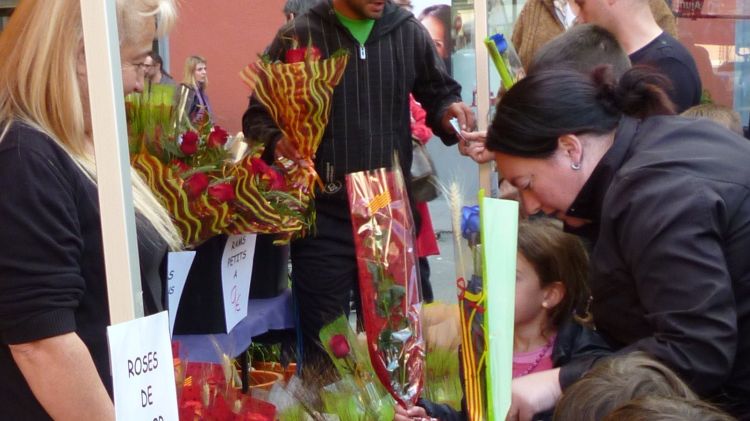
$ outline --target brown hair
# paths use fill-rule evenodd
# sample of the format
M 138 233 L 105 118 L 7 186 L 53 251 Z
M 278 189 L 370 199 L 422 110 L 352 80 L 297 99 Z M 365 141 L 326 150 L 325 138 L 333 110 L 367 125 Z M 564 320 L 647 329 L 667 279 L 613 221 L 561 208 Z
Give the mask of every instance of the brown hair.
M 568 387 L 555 408 L 554 421 L 598 421 L 623 404 L 640 397 L 652 396 L 675 397 L 689 399 L 697 399 L 696 395 L 673 371 L 643 352 L 636 352 L 600 360 L 581 380 Z
M 553 326 L 557 328 L 569 317 L 584 307 L 590 294 L 587 284 L 588 264 L 588 255 L 585 248 L 579 238 L 564 232 L 550 217 L 519 222 L 518 239 L 518 250 L 533 267 L 539 278 L 541 288 L 556 282 L 562 282 L 565 288 L 565 295 L 558 305 L 551 309 L 551 318 Z
M 603 421 L 651 421 L 655 420 L 664 421 L 730 421 L 735 419 L 715 407 L 701 400 L 676 397 L 654 396 L 645 396 L 633 400 L 621 406 L 603 418 Z
M 739 114 L 731 108 L 716 104 L 699 104 L 684 111 L 681 115 L 686 117 L 697 118 L 705 118 L 713 121 L 733 131 L 741 136 L 744 136 L 742 125 Z

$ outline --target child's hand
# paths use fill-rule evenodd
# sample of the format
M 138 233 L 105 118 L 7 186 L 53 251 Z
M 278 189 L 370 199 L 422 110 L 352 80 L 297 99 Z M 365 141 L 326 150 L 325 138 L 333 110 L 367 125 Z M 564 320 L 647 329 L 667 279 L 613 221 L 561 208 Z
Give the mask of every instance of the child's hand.
M 394 421 L 412 421 L 416 420 L 437 421 L 437 419 L 429 417 L 426 412 L 424 408 L 418 406 L 414 406 L 407 410 L 403 409 L 402 407 L 397 405 L 395 409 L 396 413 L 394 417 Z

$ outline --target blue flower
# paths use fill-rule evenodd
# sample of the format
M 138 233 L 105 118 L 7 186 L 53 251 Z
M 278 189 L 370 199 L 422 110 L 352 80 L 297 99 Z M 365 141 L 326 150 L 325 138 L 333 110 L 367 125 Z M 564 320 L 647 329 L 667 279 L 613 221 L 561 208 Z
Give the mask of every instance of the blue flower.
M 462 209 L 461 228 L 462 236 L 468 240 L 476 237 L 479 232 L 480 225 L 479 212 L 479 206 L 477 205 L 475 206 L 464 206 Z
M 490 36 L 490 38 L 495 44 L 499 53 L 502 54 L 507 50 L 508 46 L 508 44 L 503 35 L 504 34 L 497 34 Z

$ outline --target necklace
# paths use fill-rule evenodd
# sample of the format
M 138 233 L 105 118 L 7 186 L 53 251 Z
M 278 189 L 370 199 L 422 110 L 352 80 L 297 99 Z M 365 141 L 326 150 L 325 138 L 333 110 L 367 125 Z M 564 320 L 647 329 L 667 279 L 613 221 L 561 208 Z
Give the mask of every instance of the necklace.
M 528 368 L 518 375 L 517 377 L 521 377 L 526 375 L 532 372 L 539 365 L 546 354 L 550 349 L 553 345 L 553 341 L 552 339 L 546 343 L 541 349 L 537 355 L 535 359 Z

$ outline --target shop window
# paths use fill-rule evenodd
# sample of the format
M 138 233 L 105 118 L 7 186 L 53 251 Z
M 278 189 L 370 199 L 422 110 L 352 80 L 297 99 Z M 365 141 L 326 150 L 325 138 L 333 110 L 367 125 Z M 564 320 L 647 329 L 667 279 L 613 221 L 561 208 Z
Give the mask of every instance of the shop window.
M 704 99 L 733 108 L 741 114 L 742 120 L 747 125 L 750 109 L 750 2 L 742 0 L 673 0 L 672 8 L 676 15 L 678 23 L 679 39 L 693 55 L 697 63 L 704 89 Z

